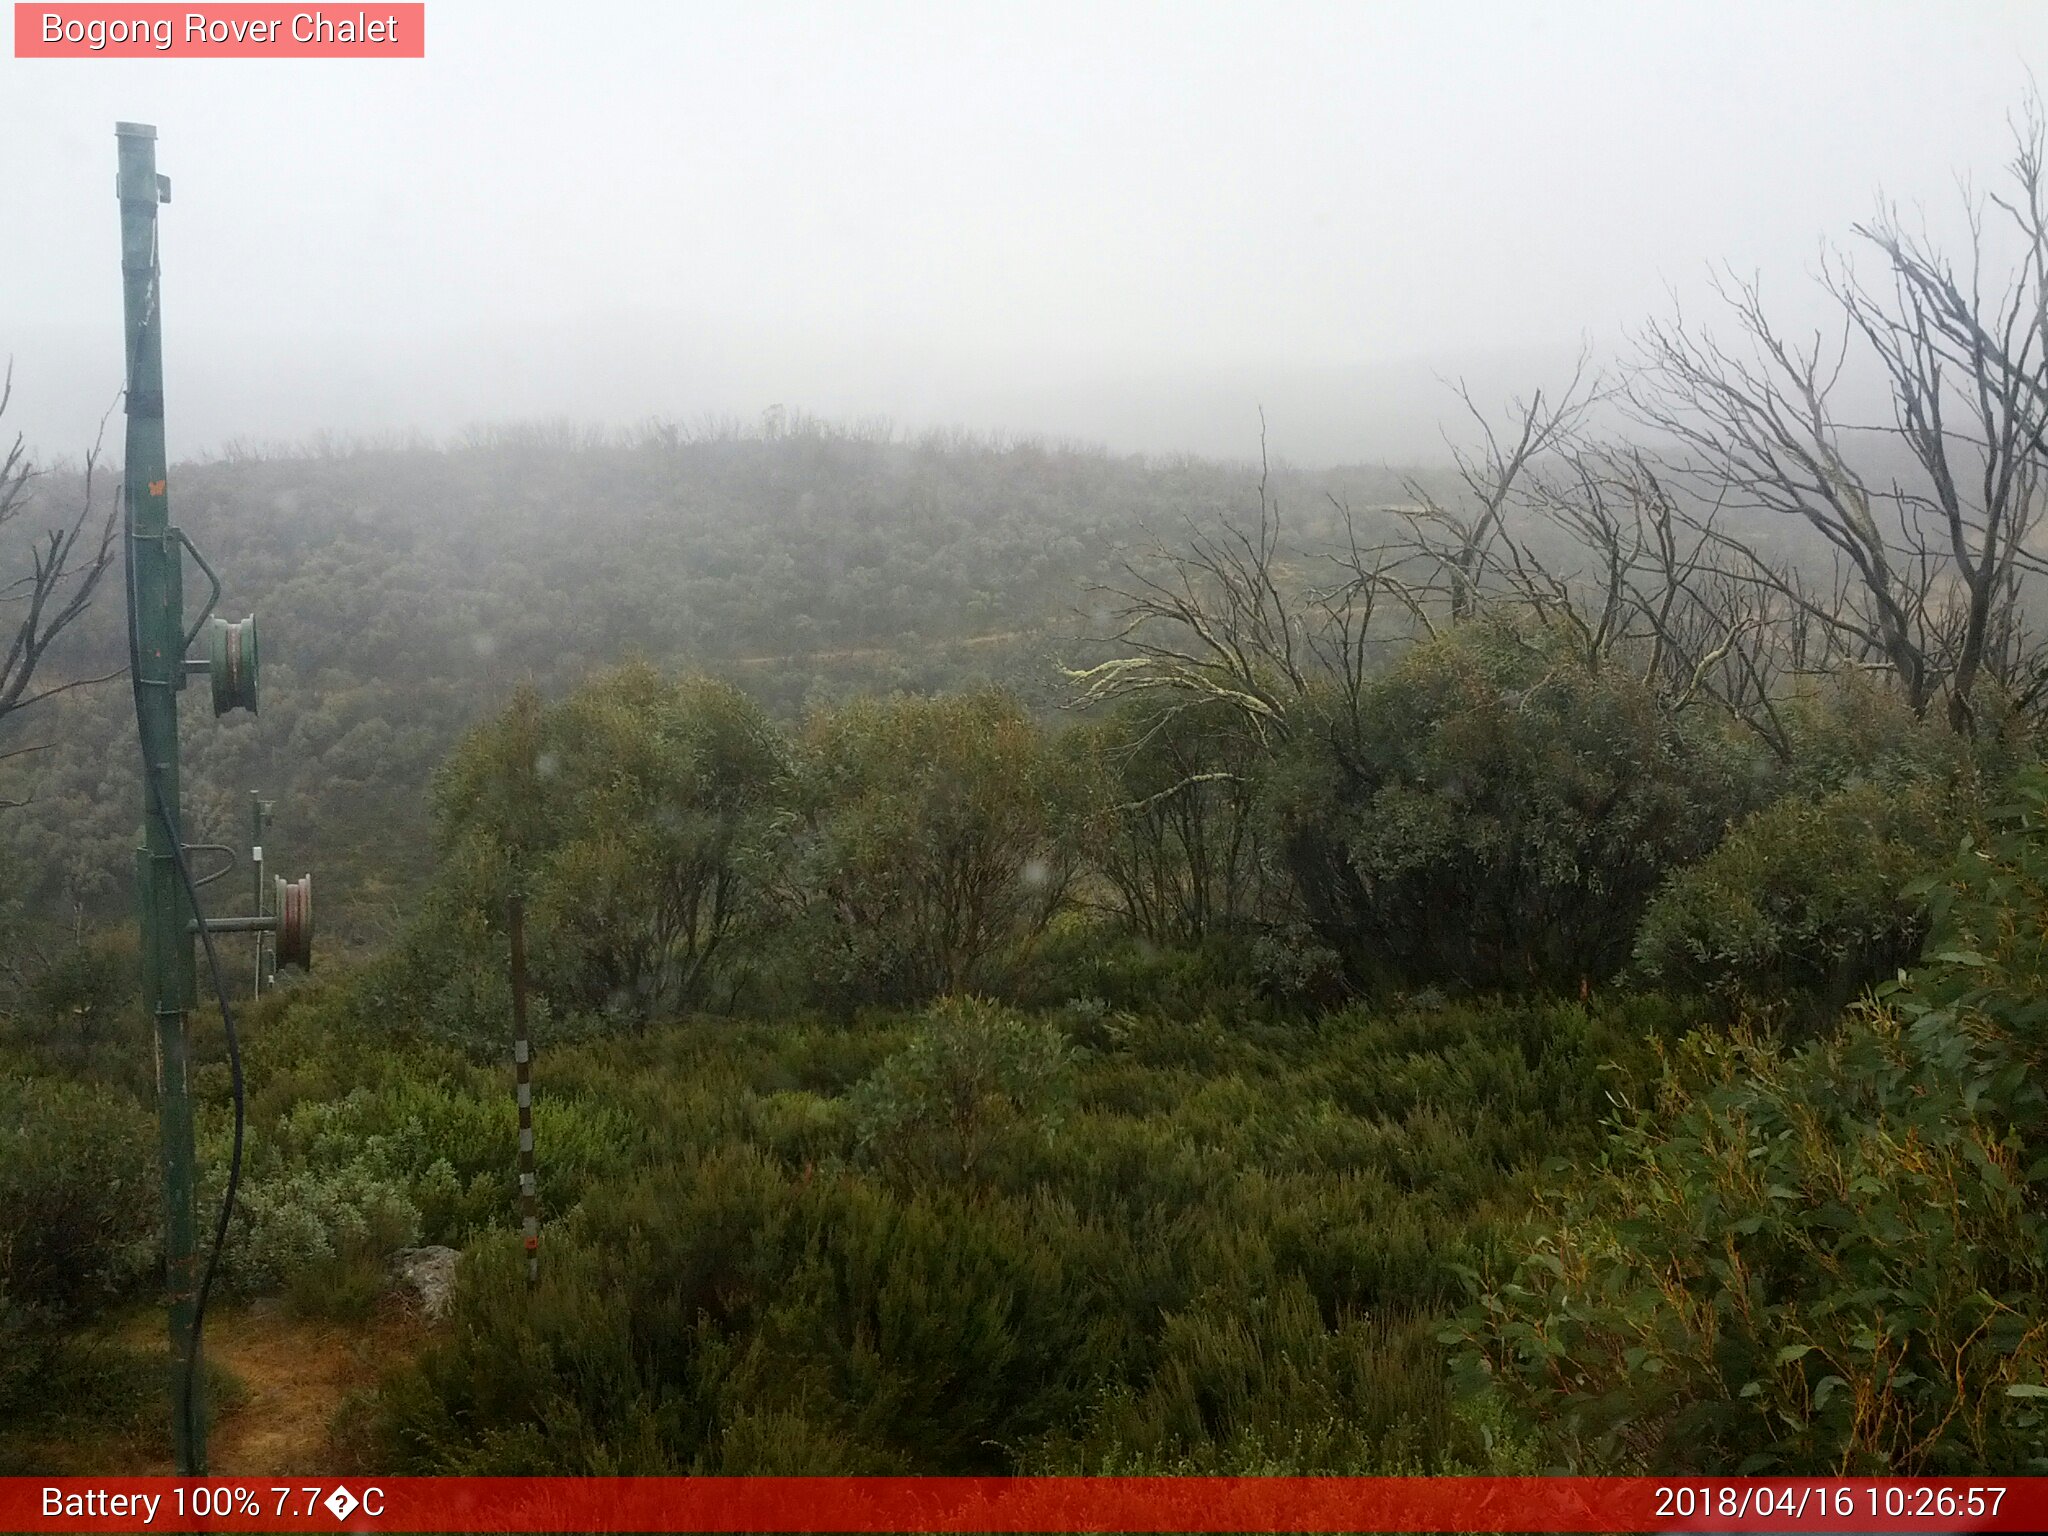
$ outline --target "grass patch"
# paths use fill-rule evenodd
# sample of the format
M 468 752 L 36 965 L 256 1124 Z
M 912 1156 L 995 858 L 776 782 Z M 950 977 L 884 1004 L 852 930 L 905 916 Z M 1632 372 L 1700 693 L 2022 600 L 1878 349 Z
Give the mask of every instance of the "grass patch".
M 172 1373 L 168 1344 L 142 1341 L 146 1326 L 163 1327 L 160 1316 L 138 1313 L 118 1327 L 71 1337 L 56 1348 L 34 1391 L 22 1394 L 0 1418 L 0 1476 L 69 1476 L 131 1471 L 146 1464 L 168 1463 L 173 1455 L 169 1420 Z M 211 1359 L 206 1360 L 204 1393 L 209 1427 L 244 1401 L 244 1386 L 233 1372 Z

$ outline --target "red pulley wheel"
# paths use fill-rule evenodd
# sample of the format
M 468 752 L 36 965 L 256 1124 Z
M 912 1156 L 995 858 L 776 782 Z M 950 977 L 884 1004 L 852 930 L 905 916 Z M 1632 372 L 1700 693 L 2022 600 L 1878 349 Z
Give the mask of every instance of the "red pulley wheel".
M 280 966 L 294 965 L 302 969 L 309 969 L 313 935 L 311 877 L 307 874 L 296 881 L 275 880 L 277 926 L 275 936 L 276 963 Z

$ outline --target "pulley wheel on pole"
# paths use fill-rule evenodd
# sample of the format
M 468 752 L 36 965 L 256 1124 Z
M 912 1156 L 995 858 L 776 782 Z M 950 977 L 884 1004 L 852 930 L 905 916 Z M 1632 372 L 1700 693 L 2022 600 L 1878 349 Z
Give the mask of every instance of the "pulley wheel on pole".
M 242 621 L 211 620 L 209 637 L 209 670 L 215 714 L 221 715 L 238 708 L 257 711 L 259 660 L 255 617 L 251 615 Z
M 275 961 L 278 966 L 295 965 L 302 969 L 309 969 L 313 935 L 311 879 L 309 874 L 295 881 L 287 881 L 280 876 L 275 883 Z

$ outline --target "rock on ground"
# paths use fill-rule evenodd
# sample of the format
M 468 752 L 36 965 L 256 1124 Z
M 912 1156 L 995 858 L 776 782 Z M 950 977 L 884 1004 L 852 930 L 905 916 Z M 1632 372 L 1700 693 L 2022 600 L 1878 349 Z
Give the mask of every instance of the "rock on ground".
M 422 1247 L 401 1249 L 392 1257 L 391 1268 L 401 1288 L 416 1296 L 423 1314 L 428 1320 L 438 1321 L 446 1316 L 452 1303 L 456 1270 L 460 1257 L 459 1251 L 446 1246 L 430 1245 Z

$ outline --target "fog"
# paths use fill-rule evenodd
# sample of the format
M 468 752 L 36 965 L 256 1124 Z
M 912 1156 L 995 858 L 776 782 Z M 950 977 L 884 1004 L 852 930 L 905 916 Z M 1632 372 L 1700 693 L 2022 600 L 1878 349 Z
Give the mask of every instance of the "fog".
M 546 415 L 604 424 L 790 411 L 1079 438 L 1122 449 L 1240 456 L 1255 448 L 1263 406 L 1275 451 L 1304 464 L 1433 457 L 1453 375 L 1491 399 L 1562 375 L 1583 343 L 1612 358 L 1644 315 L 1700 305 L 1709 261 L 1761 272 L 1774 309 L 1794 321 L 1823 316 L 1810 286 L 1824 235 L 1844 239 L 1882 189 L 1950 221 L 1960 172 L 1990 183 L 2008 153 L 2008 122 L 2048 44 L 2039 4 L 1103 5 L 535 5 L 432 0 L 425 61 L 0 60 L 0 351 L 16 360 L 14 424 L 52 456 L 83 449 L 118 388 L 121 354 L 113 122 L 153 121 L 176 198 L 163 215 L 168 411 L 174 454 L 327 433 L 453 432 L 473 421 Z

